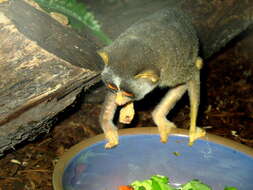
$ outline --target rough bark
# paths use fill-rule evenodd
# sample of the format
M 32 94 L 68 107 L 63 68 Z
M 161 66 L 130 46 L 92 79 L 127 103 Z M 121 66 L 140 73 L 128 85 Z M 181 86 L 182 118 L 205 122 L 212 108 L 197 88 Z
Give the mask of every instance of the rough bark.
M 99 70 L 100 64 L 100 60 L 96 54 L 96 46 L 91 42 L 68 28 L 63 26 L 44 13 L 35 9 L 23 1 L 8 1 L 0 4 L 0 108 L 0 155 L 6 150 L 25 140 L 30 140 L 42 133 L 48 131 L 52 125 L 56 115 L 74 102 L 77 96 L 83 88 L 87 88 L 95 83 L 99 81 L 99 74 L 94 70 Z

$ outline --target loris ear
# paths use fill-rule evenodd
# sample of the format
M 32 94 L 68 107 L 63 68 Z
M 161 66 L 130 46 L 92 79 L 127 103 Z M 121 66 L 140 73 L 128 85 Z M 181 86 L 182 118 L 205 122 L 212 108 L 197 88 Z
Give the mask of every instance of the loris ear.
M 102 51 L 97 51 L 97 52 L 103 60 L 104 64 L 106 64 L 106 66 L 109 62 L 109 56 L 106 52 Z
M 160 79 L 158 75 L 157 75 L 155 71 L 151 70 L 143 70 L 145 71 L 138 73 L 140 74 L 135 75 L 136 80 L 137 79 L 141 78 L 150 80 L 151 82 L 155 83 Z

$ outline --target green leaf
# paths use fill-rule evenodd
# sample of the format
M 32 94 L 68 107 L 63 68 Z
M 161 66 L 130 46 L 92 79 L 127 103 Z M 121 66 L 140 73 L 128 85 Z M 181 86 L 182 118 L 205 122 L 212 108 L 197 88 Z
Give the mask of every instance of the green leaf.
M 143 186 L 141 186 L 140 185 L 139 190 L 145 190 L 147 189 Z
M 153 186 L 154 190 L 176 190 L 176 189 L 172 187 L 169 183 L 169 179 L 168 177 L 159 175 L 156 175 L 154 176 L 151 177 L 152 184 L 152 188 Z
M 158 182 L 166 184 L 170 182 L 169 181 L 168 177 L 160 175 L 155 175 L 151 177 L 151 180 L 154 180 Z
M 142 190 L 144 186 L 145 190 L 152 190 L 152 181 L 150 180 L 145 180 L 143 181 L 134 181 L 131 185 L 134 189 L 135 190 Z
M 144 188 L 144 190 L 176 190 L 176 189 L 172 187 L 169 183 L 169 181 L 168 177 L 163 176 L 159 175 L 155 175 L 151 177 L 151 179 L 140 181 L 134 181 L 131 185 L 134 189 L 135 190 L 142 190 L 143 186 Z
M 77 22 L 73 22 L 73 18 L 75 19 L 90 29 L 94 35 L 101 39 L 103 41 L 108 45 L 112 42 L 107 36 L 101 29 L 101 25 L 99 23 L 95 18 L 95 17 L 87 8 L 83 3 L 79 3 L 75 0 L 33 0 L 36 2 L 45 10 L 48 12 L 57 12 L 67 16 L 70 21 L 71 26 L 74 27 L 80 28 L 81 27 L 77 25 Z
M 152 180 L 152 190 L 161 190 L 159 183 L 156 181 Z
M 197 180 L 194 180 L 190 181 L 184 185 L 182 186 L 181 190 L 212 190 L 211 187 L 210 187 L 207 185 L 202 183 L 201 181 Z
M 225 187 L 224 190 L 239 190 L 237 188 L 233 187 Z

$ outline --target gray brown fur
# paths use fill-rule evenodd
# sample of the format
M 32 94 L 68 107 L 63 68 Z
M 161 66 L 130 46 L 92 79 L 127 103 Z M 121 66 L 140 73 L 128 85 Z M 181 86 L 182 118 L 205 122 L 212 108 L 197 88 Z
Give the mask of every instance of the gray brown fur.
M 191 79 L 195 72 L 199 72 L 195 65 L 198 54 L 198 40 L 194 29 L 187 17 L 184 13 L 177 9 L 167 9 L 158 12 L 137 22 L 120 35 L 111 45 L 106 47 L 102 51 L 109 53 L 109 63 L 107 67 L 121 78 L 124 79 L 120 85 L 121 88 L 131 91 L 129 80 L 133 78 L 138 73 L 146 69 L 155 70 L 160 77 L 159 86 L 161 87 L 168 86 L 172 87 L 186 82 Z M 102 78 L 107 82 L 111 82 L 112 73 L 102 72 Z
M 177 9 L 167 9 L 158 12 L 134 24 L 123 33 L 110 45 L 104 48 L 100 53 L 106 64 L 102 74 L 103 81 L 113 90 L 115 94 L 109 94 L 104 104 L 100 118 L 100 123 L 104 131 L 108 142 L 104 147 L 111 148 L 118 144 L 118 136 L 117 131 L 112 121 L 116 107 L 115 103 L 122 106 L 127 103 L 144 98 L 144 96 L 158 86 L 161 87 L 171 87 L 171 89 L 157 106 L 152 114 L 154 121 L 158 128 L 162 142 L 167 142 L 167 138 L 171 131 L 175 126 L 173 123 L 167 120 L 166 116 L 185 92 L 188 91 L 190 99 L 191 111 L 190 134 L 189 143 L 191 144 L 198 138 L 206 134 L 200 129 L 196 128 L 196 121 L 199 103 L 199 69 L 195 64 L 198 59 L 198 39 L 195 31 L 193 27 L 185 14 Z M 135 95 L 129 97 L 129 93 Z

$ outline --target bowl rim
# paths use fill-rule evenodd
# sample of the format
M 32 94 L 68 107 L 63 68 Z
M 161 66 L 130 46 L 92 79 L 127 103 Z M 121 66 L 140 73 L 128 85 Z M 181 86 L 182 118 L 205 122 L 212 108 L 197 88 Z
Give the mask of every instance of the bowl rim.
M 52 181 L 54 190 L 63 190 L 62 177 L 63 173 L 69 162 L 73 157 L 84 149 L 92 145 L 104 140 L 104 134 L 100 134 L 93 137 L 84 140 L 73 146 L 62 155 L 55 166 L 53 173 Z M 226 138 L 211 134 L 207 133 L 204 137 L 200 138 L 200 139 L 208 141 L 228 147 L 234 149 L 247 155 L 253 158 L 253 149 L 247 146 Z M 152 135 L 159 134 L 157 128 L 158 127 L 141 127 L 139 128 L 135 128 L 121 129 L 119 130 L 119 134 L 120 136 L 127 135 L 148 135 L 148 134 Z M 189 130 L 176 128 L 171 131 L 171 135 L 188 136 Z

